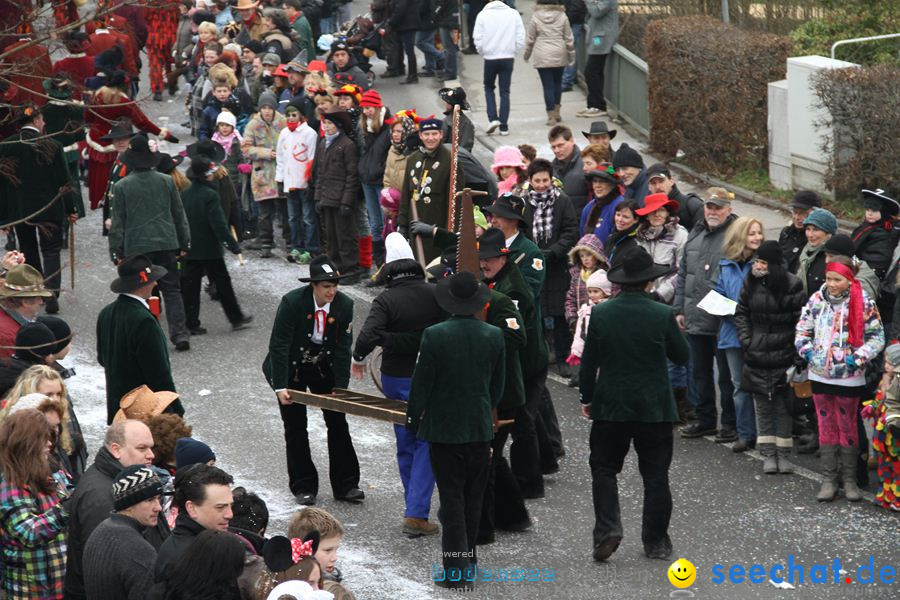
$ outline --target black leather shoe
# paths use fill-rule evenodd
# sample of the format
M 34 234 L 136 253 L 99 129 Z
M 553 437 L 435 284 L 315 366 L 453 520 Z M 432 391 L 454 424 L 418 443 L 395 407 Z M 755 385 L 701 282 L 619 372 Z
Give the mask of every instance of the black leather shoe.
M 545 494 L 544 490 L 536 491 L 530 491 L 522 490 L 522 495 L 523 499 L 539 499 L 544 498 Z
M 358 488 L 351 488 L 348 492 L 341 496 L 336 496 L 335 499 L 341 501 L 355 503 L 360 503 L 364 500 L 365 496 L 364 492 Z
M 60 309 L 58 299 L 54 296 L 50 296 L 45 301 L 45 313 L 51 315 L 59 313 Z
M 316 494 L 310 493 L 304 493 L 303 492 L 295 494 L 295 498 L 296 502 L 300 505 L 307 506 L 311 506 L 316 504 Z
M 611 536 L 601 543 L 594 546 L 593 555 L 594 560 L 600 562 L 605 561 L 617 550 L 622 538 L 621 536 Z
M 680 430 L 681 437 L 688 438 L 697 438 L 714 434 L 718 431 L 715 426 L 704 426 L 697 422 L 694 422 L 687 425 Z
M 190 350 L 190 344 L 188 340 L 182 340 L 175 343 L 175 349 L 180 352 L 186 351 Z
M 192 336 L 199 335 L 203 335 L 208 333 L 207 329 L 201 326 L 196 326 L 198 327 L 189 328 L 189 330 Z
M 737 432 L 733 428 L 729 427 L 723 427 L 718 430 L 714 439 L 715 443 L 724 443 L 736 441 L 738 438 Z
M 648 558 L 666 560 L 672 555 L 672 545 L 670 540 L 667 535 L 664 539 L 654 543 L 645 544 L 645 554 Z
M 756 442 L 752 440 L 750 441 L 746 441 L 741 439 L 736 442 L 732 447 L 732 451 L 736 453 L 742 453 L 748 450 L 755 448 Z
M 253 315 L 245 315 L 243 319 L 236 323 L 232 324 L 232 330 L 237 331 L 249 328 L 250 324 L 253 320 Z

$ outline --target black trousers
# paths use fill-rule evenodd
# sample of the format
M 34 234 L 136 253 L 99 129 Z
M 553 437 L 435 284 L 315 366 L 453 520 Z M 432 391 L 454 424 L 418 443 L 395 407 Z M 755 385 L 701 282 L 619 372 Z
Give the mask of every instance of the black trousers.
M 450 578 L 452 568 L 464 570 L 477 560 L 475 552 L 484 492 L 487 481 L 490 461 L 489 452 L 490 442 L 473 442 L 461 444 L 450 444 L 430 443 L 430 458 L 440 501 L 438 515 L 442 528 L 442 546 L 443 566 Z M 451 557 L 450 553 L 460 553 Z
M 259 210 L 258 229 L 258 237 L 262 247 L 271 248 L 275 247 L 274 236 L 274 227 L 273 223 L 275 213 L 277 212 L 281 222 L 282 238 L 287 246 L 289 246 L 290 240 L 290 229 L 287 209 L 286 198 L 282 197 L 274 198 L 257 201 Z
M 229 322 L 233 325 L 242 321 L 244 317 L 233 290 L 232 282 L 223 258 L 204 260 L 188 260 L 183 262 L 181 288 L 186 317 L 186 324 L 189 329 L 201 326 L 199 317 L 202 280 L 204 273 L 208 276 L 210 283 L 215 285 L 219 296 L 219 300 Z
M 406 58 L 407 74 L 408 77 L 415 77 L 417 74 L 417 58 L 415 52 L 415 48 L 416 30 L 398 31 L 399 41 Z M 402 53 L 401 56 L 401 65 L 402 63 Z
M 311 457 L 307 425 L 307 406 L 299 404 L 283 405 L 279 403 L 280 414 L 284 425 L 289 486 L 292 494 L 307 493 L 318 494 L 318 473 Z M 336 497 L 340 497 L 359 485 L 360 471 L 357 456 L 350 436 L 345 414 L 327 410 L 321 410 L 327 429 L 327 443 L 329 459 L 329 477 L 333 493 Z M 314 365 L 301 365 L 291 385 L 294 390 L 308 390 L 313 393 L 330 393 L 334 386 L 334 379 L 329 366 L 320 362 L 321 367 Z
M 20 251 L 25 255 L 26 263 L 42 273 L 45 279 L 45 287 L 54 292 L 58 297 L 61 283 L 61 250 L 63 242 L 63 229 L 68 226 L 66 222 L 42 222 L 37 225 L 19 224 L 14 227 Z
M 545 380 L 540 407 L 540 427 L 543 427 L 545 433 L 539 434 L 539 440 L 541 443 L 541 457 L 543 466 L 552 466 L 556 465 L 558 461 L 557 457 L 563 450 L 562 435 L 558 419 L 550 392 Z M 549 448 L 544 447 L 549 443 Z M 553 452 L 547 452 L 548 449 Z
M 164 267 L 167 271 L 166 275 L 157 282 L 157 287 L 162 299 L 168 325 L 170 340 L 174 343 L 184 340 L 188 340 L 190 336 L 186 323 L 183 298 L 181 292 L 181 279 L 175 250 L 163 250 L 144 253 L 152 263 Z
M 339 207 L 323 207 L 322 211 L 326 234 L 326 246 L 328 258 L 334 262 L 341 274 L 346 274 L 353 270 L 357 269 L 359 261 L 359 250 L 357 236 L 356 215 L 354 210 L 349 217 L 341 217 Z
M 491 444 L 492 452 L 489 472 L 484 493 L 478 537 L 479 543 L 487 543 L 493 536 L 495 529 L 506 530 L 520 530 L 530 522 L 530 520 L 521 489 L 504 455 L 504 447 L 510 436 L 512 426 L 506 426 L 497 431 Z M 518 411 L 511 414 L 500 414 L 499 419 L 504 420 L 514 417 Z
M 518 409 L 511 434 L 513 440 L 510 452 L 511 468 L 523 493 L 529 496 L 540 496 L 544 490 L 542 470 L 553 470 L 559 464 L 551 439 L 541 414 L 547 373 L 546 368 L 539 373 L 525 380 L 525 404 Z
M 588 108 L 595 108 L 603 110 L 607 109 L 604 93 L 605 65 L 608 54 L 589 54 L 584 70 L 584 74 L 588 90 L 588 95 L 587 104 Z
M 670 422 L 656 423 L 594 421 L 590 432 L 590 456 L 589 463 L 591 470 L 595 525 L 593 532 L 593 542 L 595 547 L 611 537 L 623 535 L 617 483 L 617 476 L 621 471 L 632 441 L 638 457 L 638 464 L 644 487 L 642 530 L 641 538 L 645 546 L 666 539 L 672 510 L 672 501 L 668 475 L 673 453 L 673 428 Z

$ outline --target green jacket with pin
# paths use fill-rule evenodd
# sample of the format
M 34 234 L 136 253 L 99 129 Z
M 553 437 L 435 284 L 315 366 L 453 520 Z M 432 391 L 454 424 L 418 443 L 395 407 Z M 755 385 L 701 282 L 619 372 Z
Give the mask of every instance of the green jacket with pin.
M 492 289 L 509 297 L 515 305 L 522 317 L 524 323 L 527 342 L 521 354 L 523 376 L 527 379 L 539 373 L 547 367 L 549 355 L 549 351 L 544 336 L 539 307 L 532 297 L 531 292 L 512 256 L 507 258 L 507 263 L 492 281 L 486 281 Z
M 194 181 L 181 195 L 183 206 L 190 228 L 191 248 L 186 257 L 187 260 L 207 260 L 221 258 L 225 247 L 235 254 L 240 253 L 240 247 L 229 231 L 226 219 L 219 198 L 216 182 Z
M 525 323 L 522 316 L 511 299 L 504 294 L 492 289 L 490 300 L 485 312 L 485 322 L 498 327 L 503 333 L 506 354 L 505 358 L 506 368 L 504 392 L 498 408 L 499 412 L 508 412 L 524 404 L 525 397 L 521 354 L 525 351 L 527 339 Z

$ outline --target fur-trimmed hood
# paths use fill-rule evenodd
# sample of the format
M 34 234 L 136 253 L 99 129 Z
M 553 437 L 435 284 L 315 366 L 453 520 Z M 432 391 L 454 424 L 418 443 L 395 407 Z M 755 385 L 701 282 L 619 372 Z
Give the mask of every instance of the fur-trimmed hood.
M 574 247 L 568 252 L 569 262 L 572 265 L 579 265 L 578 258 L 578 253 L 583 250 L 590 252 L 596 257 L 601 267 L 609 263 L 603 250 L 603 245 L 597 236 L 591 233 L 588 233 L 581 237 Z

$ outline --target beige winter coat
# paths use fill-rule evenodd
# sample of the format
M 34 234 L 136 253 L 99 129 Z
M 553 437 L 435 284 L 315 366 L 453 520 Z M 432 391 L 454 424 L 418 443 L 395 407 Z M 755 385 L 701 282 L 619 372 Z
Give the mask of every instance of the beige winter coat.
M 538 68 L 545 68 L 564 67 L 575 63 L 576 55 L 573 36 L 569 22 L 562 5 L 537 5 L 527 28 L 524 58 L 527 62 L 534 53 L 533 67 Z
M 383 183 L 383 187 L 388 188 L 396 188 L 398 191 L 403 189 L 404 174 L 406 163 L 408 157 L 399 152 L 392 146 L 387 155 Z

